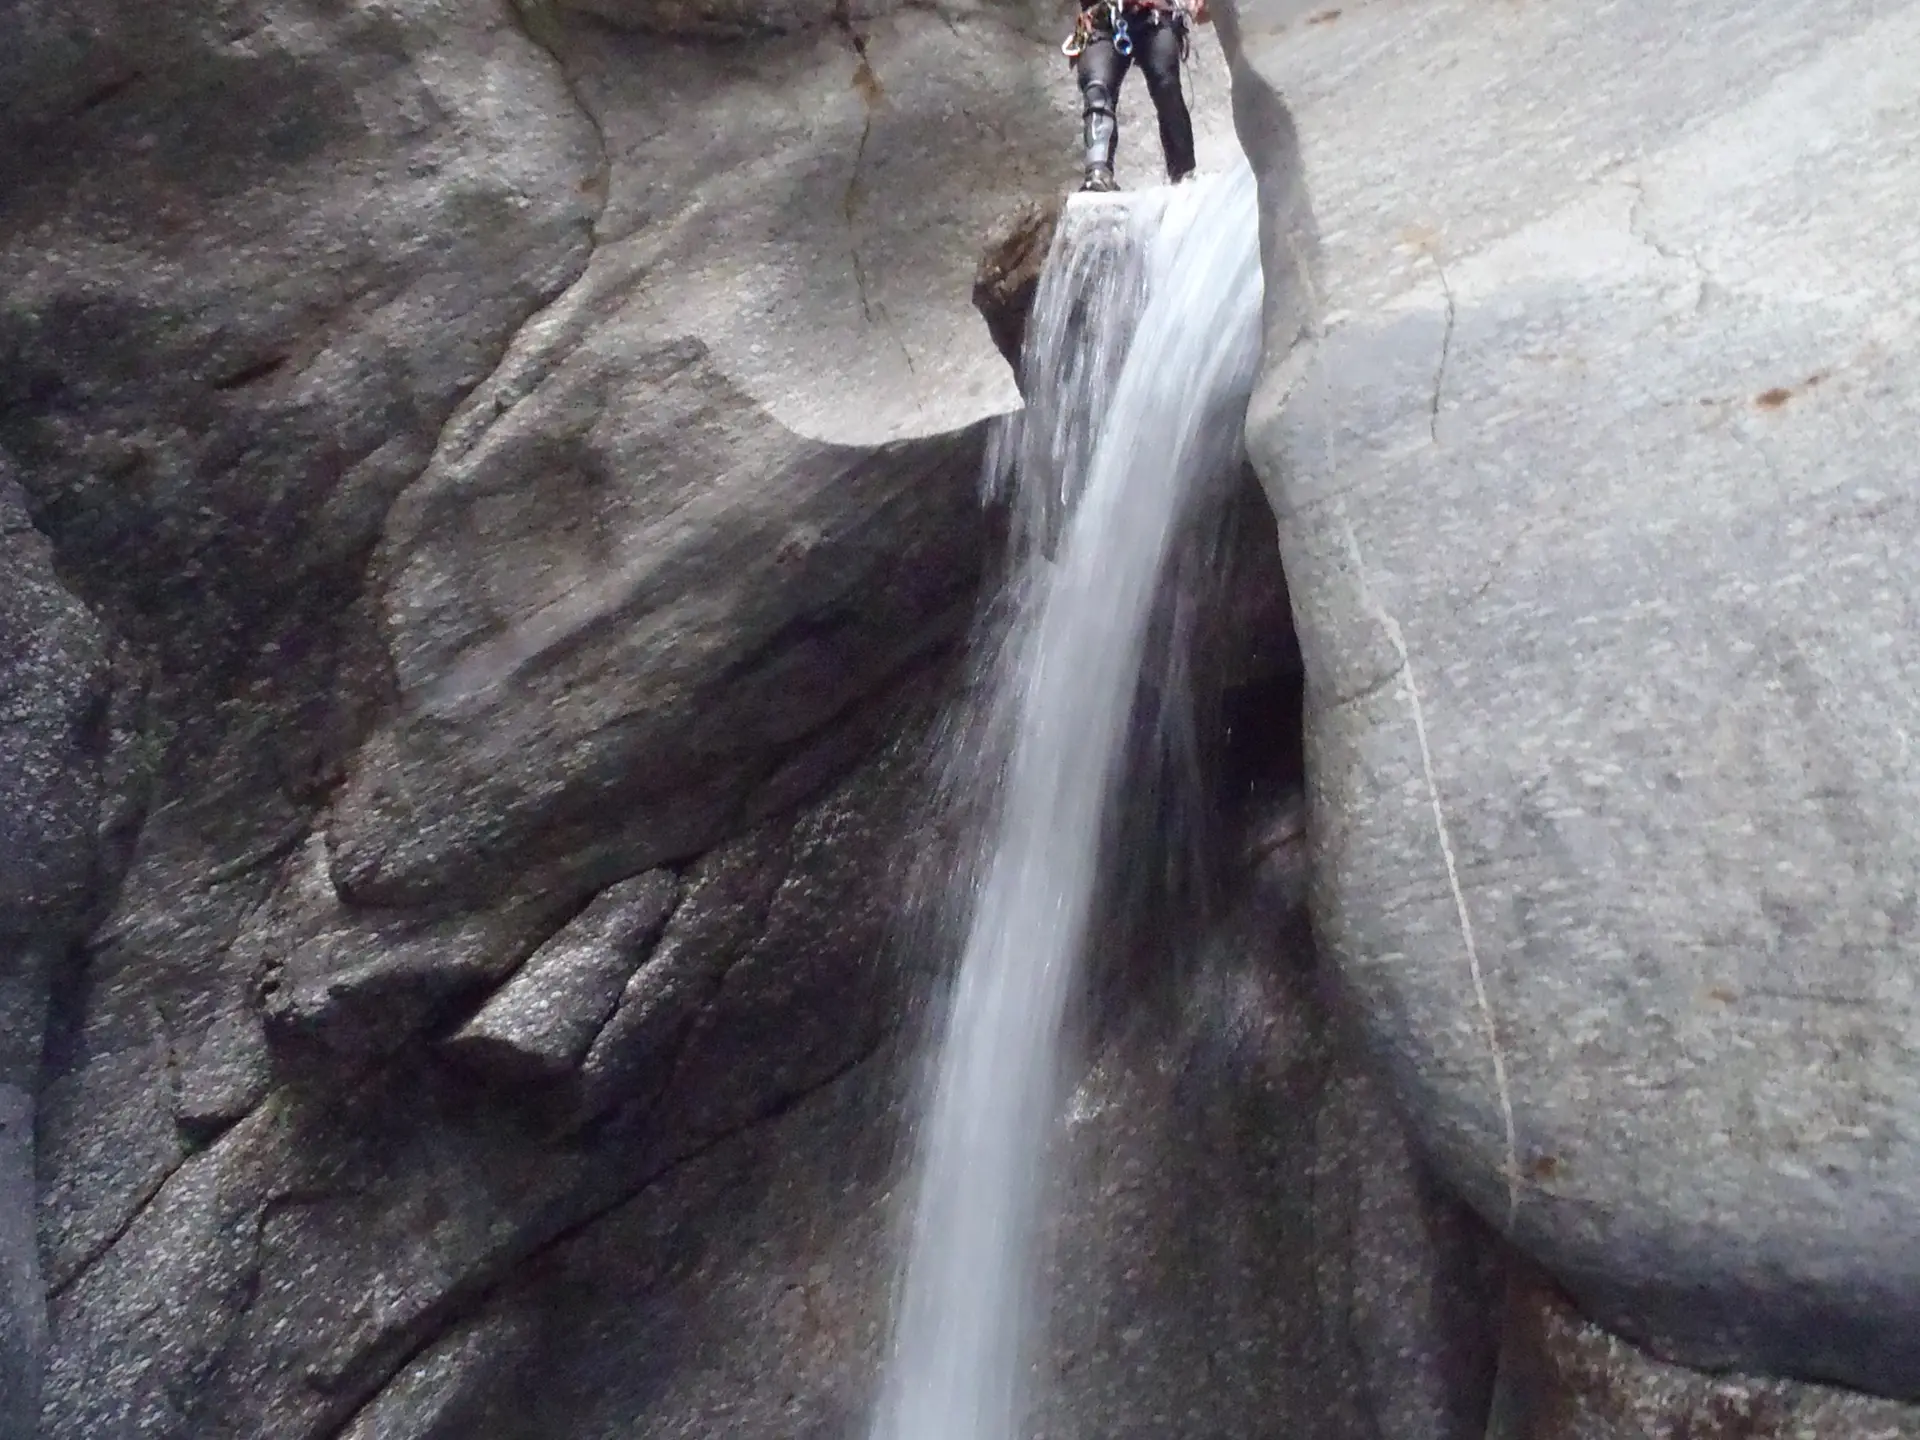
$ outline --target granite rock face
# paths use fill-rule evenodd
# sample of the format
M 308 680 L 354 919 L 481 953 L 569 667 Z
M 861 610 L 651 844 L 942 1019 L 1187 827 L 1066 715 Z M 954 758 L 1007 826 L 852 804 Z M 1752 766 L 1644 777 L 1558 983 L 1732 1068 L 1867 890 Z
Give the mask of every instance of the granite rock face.
M 1482 1214 L 1546 1266 L 1589 1315 L 1671 1359 L 1920 1397 L 1920 1253 L 1911 1245 L 1920 1180 L 1920 1020 L 1916 1004 L 1920 663 L 1920 511 L 1912 478 L 1920 198 L 1907 159 L 1919 135 L 1920 5 L 1637 3 L 1590 9 L 1360 2 L 1335 11 L 1249 0 L 1234 24 L 1240 124 L 1267 185 L 1269 263 L 1307 263 L 1320 300 L 1300 346 L 1297 316 L 1276 315 L 1248 438 L 1276 511 L 1306 666 L 1318 929 L 1427 1151 Z M 1306 191 L 1272 157 L 1297 143 Z
M 220 677 L 266 668 L 269 647 L 283 670 L 319 620 L 349 603 L 389 503 L 431 456 L 441 426 L 524 321 L 580 272 L 597 206 L 598 147 L 553 61 L 524 38 L 505 8 L 418 1 L 358 10 L 287 0 L 200 10 L 95 2 L 82 8 L 9 3 L 9 65 L 32 79 L 8 86 L 0 120 L 7 155 L 0 253 L 7 304 L 0 327 L 2 442 L 15 452 L 30 506 L 67 572 L 109 623 L 153 649 L 172 676 Z M 301 637 L 273 633 L 292 614 Z
M 968 615 L 982 540 L 974 494 L 984 417 L 1017 404 L 1008 373 L 971 306 L 966 283 L 994 222 L 1071 175 L 1074 95 L 1050 40 L 1059 20 L 1042 6 L 1003 6 L 827 17 L 748 47 L 576 26 L 553 39 L 605 146 L 608 194 L 587 273 L 520 340 L 450 426 L 438 456 L 395 508 L 380 559 L 400 709 L 363 752 L 328 829 L 336 884 L 355 901 L 395 906 L 490 893 L 508 871 L 540 870 L 549 884 L 575 886 L 690 856 L 784 803 L 868 742 L 841 723 L 916 654 L 958 632 Z M 596 6 L 601 16 L 652 31 L 664 26 L 638 6 Z M 1218 106 L 1208 131 L 1216 160 L 1233 145 Z M 620 700 L 594 698 L 610 672 L 632 677 Z
M 1920 1412 L 1911 1406 L 1834 1388 L 1733 1374 L 1705 1375 L 1659 1361 L 1581 1318 L 1551 1287 L 1530 1277 L 1513 1284 L 1506 1316 L 1500 1387 L 1487 1440 L 1909 1440 L 1920 1433 Z
M 35 1123 L 42 1039 L 51 985 L 83 923 L 94 878 L 109 736 L 109 666 L 106 637 L 88 610 L 57 580 L 46 540 L 30 524 L 16 476 L 0 451 L 0 1433 L 24 1434 L 34 1421 L 46 1327 L 36 1229 Z
M 110 668 L 5 737 L 78 726 L 73 753 L 17 773 L 75 790 L 59 877 L 28 872 L 27 907 L 84 915 L 86 946 L 52 976 L 51 1030 L 21 1036 L 38 1074 L 39 1243 L 56 1300 L 50 1347 L 57 1374 L 87 1324 L 59 1300 L 126 1239 L 186 1156 L 260 1103 L 270 1078 L 256 980 L 229 948 L 326 790 L 383 688 L 361 580 L 393 497 L 425 463 L 454 404 L 491 369 L 511 334 L 581 269 L 596 201 L 580 189 L 597 163 L 592 128 L 571 104 L 557 68 L 498 8 L 419 3 L 345 9 L 296 1 L 207 8 L 19 3 L 0 7 L 8 38 L 0 139 L 0 447 L 9 455 L 8 560 L 22 522 L 95 633 L 83 670 Z M 165 1389 L 167 1324 L 149 1314 L 114 1343 Z M 38 642 L 51 646 L 78 623 L 49 613 L 32 621 Z M 73 1399 L 55 1383 L 46 1398 L 50 1425 Z M 190 1286 L 167 1301 L 189 1312 L 209 1301 Z M 42 959 L 65 961 L 77 934 Z
M 92 886 L 108 730 L 109 658 L 105 633 L 88 610 L 58 581 L 45 537 L 32 526 L 17 475 L 0 452 L 0 934 L 71 933 L 81 925 Z
M 0 705 L 0 967 L 7 1040 L 0 1109 L 0 1429 L 27 1435 L 44 1355 L 40 1437 L 301 1437 L 839 1432 L 863 1408 L 885 1297 L 908 1006 L 928 961 L 894 946 L 903 853 L 939 857 L 918 829 L 925 740 L 974 605 L 989 534 L 977 500 L 984 422 L 1018 398 L 968 286 L 994 227 L 1075 176 L 1078 102 L 1056 49 L 1064 17 L 1025 3 L 870 7 L 248 0 L 214 7 L 0 0 Z M 1232 154 L 1222 62 L 1206 48 L 1197 75 L 1204 163 Z M 1131 125 L 1130 178 L 1155 170 L 1150 127 Z
M 1311 1435 L 1320 1440 L 1483 1440 L 1493 1379 L 1499 1289 L 1497 1261 L 1484 1228 L 1461 1202 L 1438 1185 L 1408 1138 L 1314 952 L 1304 918 L 1305 845 L 1297 808 L 1253 820 L 1260 858 L 1223 917 L 1192 947 L 1156 948 L 1143 970 L 1158 980 L 1100 1020 L 1068 1107 L 1053 1208 L 1051 1351 L 1036 1432 L 1055 1440 L 1142 1440 L 1170 1434 L 1225 1436 Z
M 220 1262 L 210 1166 L 260 1190 L 243 1202 L 268 1214 L 261 1287 L 272 1300 L 231 1318 L 247 1362 L 214 1370 L 235 1434 L 323 1434 L 375 1437 L 625 1437 L 642 1416 L 651 1435 L 846 1435 L 860 1432 L 884 1331 L 912 1032 L 890 1030 L 913 967 L 881 975 L 837 962 L 861 927 L 885 924 L 899 894 L 872 885 L 871 857 L 936 837 L 893 830 L 884 813 L 902 797 L 893 752 L 797 819 L 723 847 L 700 866 L 640 974 L 679 936 L 681 972 L 703 975 L 709 999 L 682 1033 L 668 1086 L 611 1123 L 538 1148 L 489 1132 L 484 1113 L 430 1085 L 414 1089 L 410 1116 L 352 1104 L 280 1114 L 275 1138 L 250 1118 L 185 1167 L 141 1223 L 149 1254 L 180 1226 L 211 1279 Z M 1281 1426 L 1359 1440 L 1405 1434 L 1477 1440 L 1484 1427 L 1499 1298 L 1481 1228 L 1425 1171 L 1322 992 L 1301 923 L 1299 831 L 1280 825 L 1183 999 L 1122 1006 L 1101 1023 L 1075 1087 L 1051 1277 L 1057 1289 L 1048 1409 L 1035 1422 L 1053 1440 L 1165 1434 L 1170 1423 L 1206 1426 L 1195 1433 L 1264 1434 Z M 96 1303 L 145 1283 L 125 1272 L 98 1284 Z M 702 955 L 691 941 L 725 935 L 740 948 Z M 128 1392 L 103 1350 L 88 1357 Z M 89 1425 L 115 1411 L 82 1407 Z
M 678 900 L 679 880 L 670 871 L 654 869 L 597 895 L 584 911 L 543 944 L 443 1047 L 470 1067 L 503 1079 L 552 1078 L 578 1068 L 598 1033 L 615 1011 L 626 983 L 643 962 Z
M 663 1084 L 619 1097 L 590 1131 L 554 1127 L 536 1089 L 484 1093 L 427 1047 L 414 1044 L 330 1087 L 291 1077 L 212 1139 L 181 1149 L 113 1236 L 59 1276 L 51 1303 L 53 1341 L 43 1435 L 324 1436 L 413 1400 L 461 1345 L 482 1345 L 482 1378 L 496 1379 L 518 1364 L 523 1299 L 537 1300 L 538 1354 L 568 1353 L 603 1378 L 635 1370 L 637 1350 L 598 1331 L 609 1313 L 545 1288 L 564 1279 L 564 1256 L 605 1243 L 622 1249 L 633 1288 L 619 1290 L 619 1305 L 664 1322 L 672 1307 L 654 1293 L 702 1235 L 721 1250 L 756 1204 L 739 1155 L 772 1157 L 792 1150 L 837 1163 L 839 1144 L 811 1120 L 838 1077 L 872 1068 L 914 985 L 910 966 L 883 963 L 898 890 L 883 881 L 887 857 L 913 841 L 919 742 L 911 725 L 891 748 L 798 814 L 768 823 L 768 844 L 787 857 L 762 905 L 697 958 L 708 984 L 693 996 L 662 1048 Z M 561 1393 L 521 1384 L 510 1434 L 622 1433 L 574 1427 Z M 726 1201 L 677 1177 L 705 1166 L 750 1188 Z M 764 1349 L 761 1312 L 747 1307 L 726 1322 Z M 665 1230 L 626 1233 L 619 1219 L 636 1208 Z M 820 1219 L 804 1211 L 778 1217 L 805 1238 Z M 791 1111 L 794 1119 L 763 1138 L 761 1123 Z M 794 1023 L 811 1013 L 835 1018 L 831 1029 Z M 658 1423 L 684 1423 L 662 1398 Z
M 977 477 L 987 419 L 1017 402 L 1008 363 L 1054 200 L 1076 176 L 1077 109 L 1053 6 L 670 0 L 242 0 L 221 6 L 0 4 L 0 937 L 0 1430 L 54 1440 L 445 1440 L 857 1434 L 884 1332 L 919 1002 L 941 957 L 900 929 L 956 852 L 920 800 L 990 545 Z M 1901 1069 L 1905 748 L 1904 491 L 1854 459 L 1893 452 L 1911 301 L 1882 261 L 1914 202 L 1895 170 L 1914 37 L 1901 5 L 1617 7 L 1589 17 L 1377 1 L 1338 11 L 1272 2 L 1221 19 L 1243 62 L 1232 102 L 1210 37 L 1190 74 L 1206 168 L 1247 142 L 1271 201 L 1266 263 L 1312 285 L 1269 285 L 1274 376 L 1252 437 L 1280 514 L 1310 680 L 1323 963 L 1305 934 L 1295 806 L 1238 816 L 1248 860 L 1198 950 L 1139 939 L 1090 1023 L 1061 1160 L 1047 1436 L 1310 1433 L 1340 1440 L 1478 1440 L 1494 1382 L 1497 1252 L 1441 1172 L 1606 1320 L 1684 1359 L 1909 1386 Z M 1291 750 L 1297 690 L 1275 576 L 1227 596 L 1233 754 Z M 1700 1377 L 1636 1369 L 1618 1384 L 1695 1440 L 1719 1411 Z M 1561 1363 L 1529 1433 L 1605 1436 L 1604 1404 Z M 1139 79 L 1123 93 L 1125 183 L 1159 169 Z M 1514 1304 L 1505 1349 L 1555 1360 L 1554 1312 Z M 1791 1417 L 1859 1414 L 1827 1392 L 1776 1386 Z

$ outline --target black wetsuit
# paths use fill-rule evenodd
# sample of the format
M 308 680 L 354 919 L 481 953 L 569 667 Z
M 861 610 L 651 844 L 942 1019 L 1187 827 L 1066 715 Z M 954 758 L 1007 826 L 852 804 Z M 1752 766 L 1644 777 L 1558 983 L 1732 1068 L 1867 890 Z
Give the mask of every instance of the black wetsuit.
M 1179 181 L 1196 167 L 1192 123 L 1181 85 L 1181 64 L 1185 49 L 1185 16 L 1158 9 L 1129 6 L 1123 11 L 1132 53 L 1123 55 L 1118 49 L 1106 6 L 1089 7 L 1091 33 L 1075 64 L 1083 100 L 1087 167 L 1111 172 L 1118 139 L 1117 104 L 1120 88 L 1133 61 L 1138 61 L 1157 113 L 1160 137 L 1169 180 Z

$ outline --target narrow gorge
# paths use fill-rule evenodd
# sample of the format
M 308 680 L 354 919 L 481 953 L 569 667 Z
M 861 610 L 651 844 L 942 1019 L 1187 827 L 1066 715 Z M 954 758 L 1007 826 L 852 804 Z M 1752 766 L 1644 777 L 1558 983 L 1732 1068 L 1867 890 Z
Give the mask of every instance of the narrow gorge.
M 1079 99 L 1059 48 L 1073 13 L 1027 0 L 218 0 L 0 0 L 0 641 L 0 1440 L 1269 1440 L 1893 1440 L 1920 1436 L 1920 939 L 1920 489 L 1912 470 L 1920 298 L 1920 2 L 1635 0 L 1584 9 L 1478 0 L 1220 1 L 1188 64 L 1202 175 L 1161 186 L 1145 91 L 1123 90 L 1119 196 L 1075 196 Z

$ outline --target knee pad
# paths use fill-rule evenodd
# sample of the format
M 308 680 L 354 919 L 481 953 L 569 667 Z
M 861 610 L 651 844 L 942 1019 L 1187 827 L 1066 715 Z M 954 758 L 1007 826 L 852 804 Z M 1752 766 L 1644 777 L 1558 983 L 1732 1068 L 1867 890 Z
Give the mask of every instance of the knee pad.
M 1094 81 L 1081 86 L 1085 112 L 1109 115 L 1115 114 L 1112 94 L 1108 87 L 1100 81 Z

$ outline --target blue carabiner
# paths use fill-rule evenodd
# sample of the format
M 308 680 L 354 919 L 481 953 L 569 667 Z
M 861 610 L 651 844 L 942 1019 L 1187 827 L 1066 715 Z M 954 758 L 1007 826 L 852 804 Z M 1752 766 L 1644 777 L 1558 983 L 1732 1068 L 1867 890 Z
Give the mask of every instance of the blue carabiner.
M 1130 57 L 1133 51 L 1133 45 L 1124 16 L 1117 16 L 1116 21 L 1114 44 L 1116 53 L 1122 57 Z

